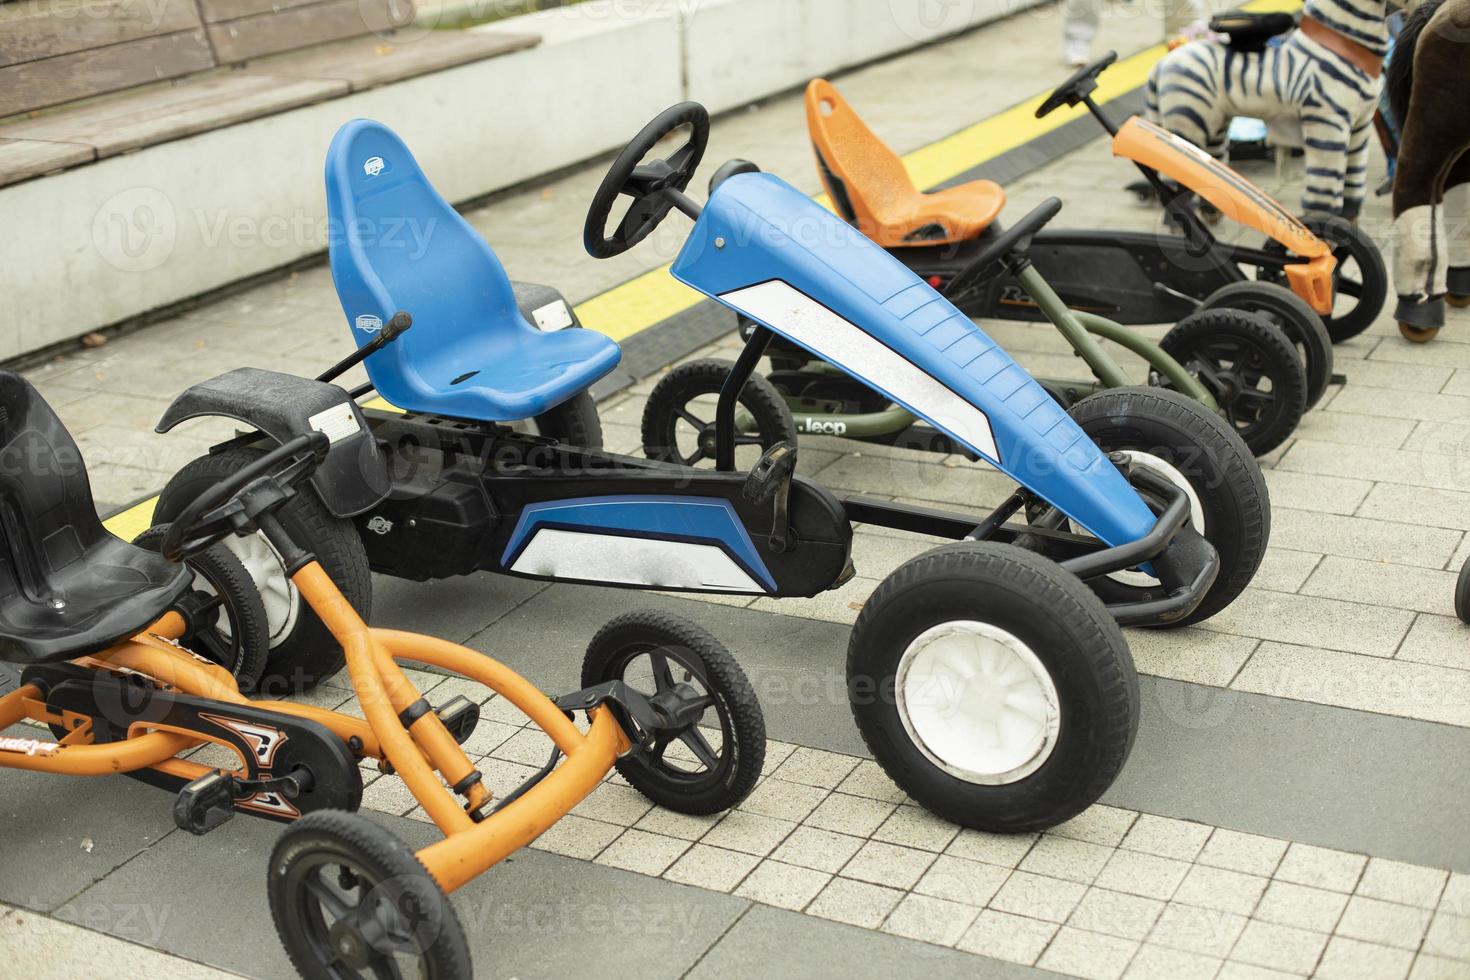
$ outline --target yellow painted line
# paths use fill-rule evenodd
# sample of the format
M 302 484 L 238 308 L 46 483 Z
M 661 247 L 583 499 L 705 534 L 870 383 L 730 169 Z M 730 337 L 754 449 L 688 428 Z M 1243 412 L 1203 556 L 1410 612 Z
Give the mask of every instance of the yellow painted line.
M 158 498 L 155 496 L 115 515 L 104 521 L 104 527 L 114 535 L 126 541 L 131 541 L 151 526 L 153 512 Z
M 1042 119 L 1035 119 L 1035 110 L 1048 93 L 1043 93 L 902 157 L 916 186 L 929 189 L 1056 129 L 1087 112 L 1085 107 L 1063 108 Z M 638 276 L 574 307 L 583 326 L 599 331 L 620 342 L 698 304 L 706 297 L 671 278 L 668 263 Z M 1167 51 L 1162 43 L 1119 61 L 1100 77 L 1095 99 L 1102 105 L 1143 85 L 1151 66 Z M 156 497 L 107 519 L 105 526 L 120 537 L 130 539 L 149 526 Z M 1301 6 L 1300 0 L 1254 0 L 1243 7 L 1254 12 L 1294 11 Z M 364 403 L 366 408 L 399 411 L 380 397 Z M 830 206 L 824 194 L 816 199 L 825 206 Z

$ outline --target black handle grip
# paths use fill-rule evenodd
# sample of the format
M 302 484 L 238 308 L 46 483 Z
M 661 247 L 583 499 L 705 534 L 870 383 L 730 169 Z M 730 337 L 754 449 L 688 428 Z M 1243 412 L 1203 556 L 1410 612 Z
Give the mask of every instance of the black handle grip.
M 412 316 L 405 311 L 400 310 L 393 315 L 389 322 L 380 332 L 374 343 L 378 348 L 394 340 L 412 326 Z
M 379 331 L 369 342 L 335 364 L 315 379 L 321 382 L 331 382 L 389 343 L 395 340 L 412 326 L 412 317 L 408 312 L 399 310 Z

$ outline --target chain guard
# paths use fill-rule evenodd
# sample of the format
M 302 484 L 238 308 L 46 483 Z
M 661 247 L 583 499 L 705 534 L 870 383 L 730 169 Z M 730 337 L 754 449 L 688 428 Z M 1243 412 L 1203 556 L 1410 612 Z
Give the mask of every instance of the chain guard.
M 308 813 L 323 809 L 358 810 L 362 799 L 362 777 L 356 761 L 342 740 L 321 723 L 261 708 L 235 704 L 164 690 L 142 675 L 121 674 L 64 664 L 33 665 L 24 672 L 23 681 L 39 683 L 46 692 L 45 703 L 50 711 L 84 716 L 92 721 L 93 744 L 123 741 L 133 724 L 164 725 L 232 746 L 244 761 L 244 768 L 233 774 L 243 779 L 265 780 L 288 775 L 301 766 L 312 773 L 311 786 L 292 799 L 275 792 L 259 792 L 234 801 L 236 811 L 282 822 L 291 822 Z M 124 773 L 145 783 L 177 793 L 189 783 L 189 779 L 151 768 Z

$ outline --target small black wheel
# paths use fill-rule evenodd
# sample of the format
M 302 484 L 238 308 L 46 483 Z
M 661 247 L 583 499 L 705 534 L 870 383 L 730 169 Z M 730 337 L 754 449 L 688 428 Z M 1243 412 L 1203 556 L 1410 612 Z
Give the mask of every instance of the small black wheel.
M 395 977 L 413 975 L 430 980 L 469 980 L 473 973 L 465 935 L 451 903 L 411 850 L 394 835 L 364 817 L 342 811 L 313 812 L 290 826 L 279 838 L 271 853 L 268 883 L 269 903 L 277 931 L 296 970 L 306 980 L 339 980 L 356 977 Z
M 270 654 L 258 688 L 264 693 L 281 695 L 307 689 L 338 672 L 345 662 L 341 646 L 292 585 L 281 558 L 262 534 L 244 537 L 232 536 L 223 542 L 248 570 L 264 602 L 270 629 Z M 276 514 L 290 538 L 313 553 L 353 607 L 367 619 L 371 608 L 371 578 L 366 553 L 353 523 L 330 515 L 314 490 L 304 486 Z M 153 524 L 167 524 L 203 492 L 263 455 L 259 449 L 241 448 L 203 456 L 192 461 L 172 477 L 160 495 L 153 517 Z
M 1178 322 L 1163 338 L 1159 346 L 1196 376 L 1217 401 L 1222 412 L 1255 456 L 1264 455 L 1281 444 L 1295 429 L 1306 408 L 1307 374 L 1293 344 L 1284 333 L 1261 315 L 1236 309 L 1223 308 L 1196 311 Z M 1167 388 L 1166 380 L 1152 372 L 1149 380 Z
M 852 709 L 862 736 L 877 761 L 900 788 L 938 816 L 963 826 L 991 832 L 1023 832 L 1054 826 L 1087 808 L 1112 784 L 1130 753 L 1140 716 L 1137 675 L 1123 634 L 1100 600 L 1079 581 L 1045 558 L 1007 544 L 968 541 L 939 546 L 905 563 L 886 578 L 865 603 L 850 638 L 847 667 Z
M 616 763 L 617 770 L 632 786 L 658 805 L 682 813 L 704 815 L 729 810 L 750 794 L 759 778 L 765 756 L 765 726 L 757 698 L 743 671 L 723 646 L 701 627 L 675 616 L 647 609 L 622 615 L 603 626 L 590 642 L 582 665 L 583 688 L 619 679 L 646 696 L 681 703 L 685 724 L 660 732 L 651 747 L 629 754 Z
M 1332 315 L 1324 318 L 1324 324 L 1334 343 L 1339 343 L 1359 334 L 1371 325 L 1382 310 L 1389 293 L 1388 273 L 1381 251 L 1372 239 L 1352 222 L 1338 215 L 1322 212 L 1309 212 L 1301 217 L 1302 223 L 1329 246 L 1336 261 L 1333 276 L 1334 309 Z M 1277 270 L 1257 269 L 1257 279 L 1282 283 L 1284 275 Z M 1288 254 L 1284 245 L 1269 239 L 1262 248 L 1266 252 L 1283 256 Z
M 222 666 L 233 675 L 241 691 L 247 693 L 254 690 L 266 668 L 270 636 L 267 613 L 262 599 L 248 571 L 234 554 L 222 542 L 189 557 L 185 563 L 195 573 L 194 588 L 206 600 L 195 613 L 200 618 L 180 641 L 182 645 Z M 158 553 L 168 525 L 154 525 L 132 541 L 135 546 Z
M 1462 567 L 1457 579 L 1454 598 L 1455 610 L 1461 621 L 1470 624 L 1470 559 Z
M 715 417 L 719 393 L 732 369 L 731 362 L 715 359 L 702 359 L 674 367 L 654 387 L 645 406 L 641 426 L 645 455 L 651 459 L 691 466 L 700 465 L 713 466 L 716 455 Z M 762 375 L 753 374 L 739 395 L 736 417 L 736 470 L 749 469 L 765 451 L 782 441 L 797 444 L 797 433 L 791 412 L 780 392 Z
M 603 446 L 603 432 L 596 403 L 590 393 L 585 391 L 529 420 L 534 424 L 528 427 L 537 434 L 555 439 L 562 444 L 588 450 L 601 450 Z
M 1199 622 L 1227 607 L 1251 581 L 1265 555 L 1270 533 L 1270 499 L 1260 468 L 1238 435 L 1219 417 L 1183 394 L 1158 388 L 1130 387 L 1102 391 L 1078 402 L 1069 413 L 1104 452 L 1123 452 L 1135 467 L 1148 468 L 1186 491 L 1191 500 L 1191 523 L 1219 552 L 1220 568 L 1215 582 L 1198 607 L 1170 628 Z M 1140 571 L 1125 571 L 1089 583 L 1105 602 L 1140 601 L 1159 587 L 1158 581 Z
M 1306 408 L 1314 407 L 1329 388 L 1333 373 L 1333 359 L 1332 340 L 1321 318 L 1306 302 L 1283 286 L 1247 280 L 1228 284 L 1210 294 L 1201 305 L 1201 309 L 1234 308 L 1262 315 L 1279 328 L 1296 347 L 1306 373 Z

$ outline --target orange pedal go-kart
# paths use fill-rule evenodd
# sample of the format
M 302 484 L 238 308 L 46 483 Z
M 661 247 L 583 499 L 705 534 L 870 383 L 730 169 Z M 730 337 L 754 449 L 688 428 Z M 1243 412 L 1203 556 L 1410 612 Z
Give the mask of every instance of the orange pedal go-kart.
M 176 793 L 173 819 L 195 835 L 211 831 L 239 812 L 290 823 L 269 858 L 268 895 L 277 930 L 295 967 L 306 977 L 472 976 L 466 938 L 446 895 L 536 838 L 594 789 L 613 767 L 659 805 L 702 815 L 731 807 L 751 791 L 760 773 L 765 745 L 761 712 L 745 675 L 719 644 L 694 625 L 659 613 L 628 613 L 607 624 L 591 642 L 583 667 L 584 690 L 552 700 L 507 667 L 476 651 L 419 634 L 368 628 L 316 560 L 288 537 L 274 514 L 328 455 L 329 436 L 317 430 L 298 436 L 217 483 L 149 539 L 161 554 L 115 539 L 98 520 L 79 450 L 43 398 L 19 375 L 0 371 L 0 490 L 6 550 L 0 570 L 0 660 L 23 666 L 17 685 L 0 699 L 0 766 L 75 776 L 123 773 Z M 244 569 L 220 541 L 259 530 L 286 560 L 295 586 L 345 650 L 347 667 L 365 719 L 289 701 L 251 701 L 239 688 L 263 667 L 267 641 L 264 606 Z M 547 765 L 511 793 L 496 800 L 461 745 L 478 723 L 479 705 L 460 695 L 433 707 L 398 665 L 399 660 L 422 664 L 481 682 L 519 709 L 554 742 Z M 360 759 L 400 777 L 445 837 L 415 853 L 380 825 L 356 814 L 363 790 Z M 239 759 L 235 769 L 216 768 L 188 757 L 205 745 L 223 747 Z M 26 719 L 49 726 L 52 738 L 17 726 Z M 585 711 L 589 725 L 579 731 L 573 713 Z M 197 641 L 206 659 L 184 647 Z

